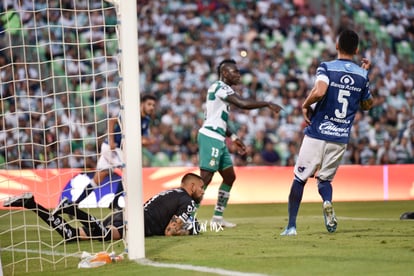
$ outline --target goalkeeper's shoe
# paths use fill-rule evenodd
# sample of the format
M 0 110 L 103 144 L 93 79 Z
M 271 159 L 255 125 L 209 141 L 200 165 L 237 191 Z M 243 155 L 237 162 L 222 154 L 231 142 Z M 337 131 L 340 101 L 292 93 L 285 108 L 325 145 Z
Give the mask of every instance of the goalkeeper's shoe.
M 293 227 L 286 227 L 283 232 L 280 233 L 280 236 L 296 236 L 297 234 L 296 227 L 292 226 Z
M 331 233 L 336 231 L 337 225 L 337 220 L 335 214 L 334 209 L 331 202 L 329 201 L 324 201 L 323 204 L 323 211 L 325 224 L 327 231 Z
M 236 224 L 227 221 L 221 216 L 213 216 L 213 217 L 210 222 L 211 226 L 212 225 L 216 224 L 214 225 L 220 226 L 224 228 L 233 228 L 237 226 Z
M 28 204 L 25 203 L 28 202 L 30 200 L 34 200 L 34 197 L 32 193 L 28 192 L 21 195 L 9 198 L 9 199 L 3 202 L 3 207 L 24 207 Z

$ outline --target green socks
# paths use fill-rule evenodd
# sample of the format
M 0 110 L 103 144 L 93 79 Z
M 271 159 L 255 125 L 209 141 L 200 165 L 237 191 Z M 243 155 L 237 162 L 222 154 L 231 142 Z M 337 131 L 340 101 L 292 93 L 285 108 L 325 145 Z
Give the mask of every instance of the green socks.
M 218 197 L 214 212 L 214 216 L 223 216 L 223 213 L 227 205 L 230 195 L 230 191 L 232 187 L 224 183 L 223 182 L 220 186 L 218 193 Z

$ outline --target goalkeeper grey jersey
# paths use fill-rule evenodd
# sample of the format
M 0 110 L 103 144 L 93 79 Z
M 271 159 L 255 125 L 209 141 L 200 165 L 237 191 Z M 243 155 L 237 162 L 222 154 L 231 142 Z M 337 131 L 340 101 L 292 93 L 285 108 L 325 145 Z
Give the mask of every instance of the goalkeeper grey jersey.
M 192 214 L 196 209 L 195 202 L 185 190 L 181 188 L 177 188 L 161 192 L 150 199 L 144 204 L 144 214 L 145 232 L 145 236 L 164 235 L 165 229 L 174 215 L 176 215 L 185 221 L 187 221 Z

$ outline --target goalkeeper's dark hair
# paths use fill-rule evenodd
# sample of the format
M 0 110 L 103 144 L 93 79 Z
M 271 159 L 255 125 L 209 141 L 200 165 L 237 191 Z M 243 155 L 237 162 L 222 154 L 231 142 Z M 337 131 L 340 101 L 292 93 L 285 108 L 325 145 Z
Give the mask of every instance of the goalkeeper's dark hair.
M 185 174 L 182 178 L 181 183 L 184 183 L 190 180 L 191 178 L 195 178 L 203 181 L 203 179 L 198 175 L 194 173 L 189 173 Z
M 220 79 L 222 70 L 230 64 L 235 65 L 236 63 L 237 62 L 233 59 L 226 59 L 222 61 L 221 61 L 217 67 L 217 74 L 219 79 Z
M 338 39 L 338 46 L 340 51 L 346 54 L 352 55 L 355 54 L 359 44 L 359 37 L 357 33 L 355 31 L 347 29 L 341 32 Z

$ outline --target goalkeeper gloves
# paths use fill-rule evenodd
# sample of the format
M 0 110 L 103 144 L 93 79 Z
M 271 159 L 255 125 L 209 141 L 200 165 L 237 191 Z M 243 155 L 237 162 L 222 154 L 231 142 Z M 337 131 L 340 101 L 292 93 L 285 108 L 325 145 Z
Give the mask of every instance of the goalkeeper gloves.
M 190 216 L 184 225 L 184 229 L 188 231 L 190 235 L 198 235 L 200 232 L 200 225 L 197 220 L 197 219 Z

